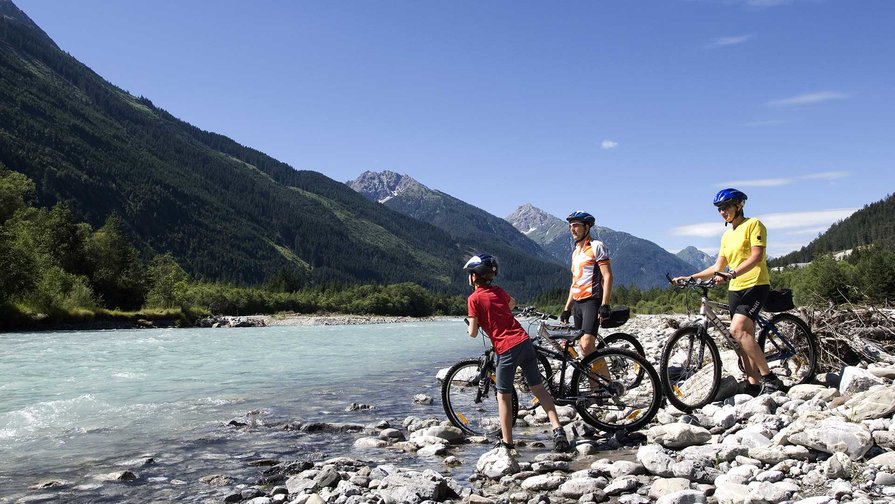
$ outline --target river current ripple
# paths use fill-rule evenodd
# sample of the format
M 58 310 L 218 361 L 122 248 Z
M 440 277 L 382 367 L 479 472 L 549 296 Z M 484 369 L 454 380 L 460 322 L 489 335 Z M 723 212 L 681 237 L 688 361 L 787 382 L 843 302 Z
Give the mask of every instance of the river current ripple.
M 229 476 L 237 483 L 254 484 L 270 461 L 313 459 L 344 455 L 360 459 L 421 467 L 433 466 L 433 462 L 391 450 L 356 450 L 351 444 L 360 434 L 318 434 L 286 429 L 288 424 L 308 421 L 364 424 L 386 420 L 397 426 L 408 416 L 443 418 L 436 372 L 463 357 L 479 355 L 483 342 L 469 339 L 460 320 L 341 326 L 301 326 L 229 329 L 169 329 L 19 333 L 0 334 L 0 502 L 64 499 L 69 502 L 151 502 L 175 500 L 179 502 L 220 502 L 222 489 L 200 482 L 201 477 L 218 474 Z M 130 482 L 103 482 L 96 476 L 124 470 L 132 470 L 139 478 Z M 435 399 L 432 405 L 413 404 L 412 396 L 423 393 Z M 375 406 L 370 411 L 345 411 L 354 402 Z M 47 480 L 63 483 L 56 488 L 28 489 Z

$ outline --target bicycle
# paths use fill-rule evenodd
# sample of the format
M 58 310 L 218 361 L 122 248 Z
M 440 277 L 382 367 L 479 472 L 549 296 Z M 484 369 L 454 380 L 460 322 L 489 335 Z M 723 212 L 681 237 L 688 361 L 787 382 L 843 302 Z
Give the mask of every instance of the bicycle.
M 641 355 L 626 349 L 606 346 L 581 359 L 574 357 L 570 350 L 583 333 L 564 326 L 552 328 L 541 318 L 537 334 L 531 337 L 537 353 L 543 382 L 557 405 L 572 405 L 585 422 L 605 432 L 630 431 L 639 430 L 653 419 L 661 406 L 661 391 L 657 372 Z M 442 385 L 442 402 L 450 422 L 468 434 L 481 435 L 495 430 L 497 415 L 496 390 L 491 398 L 493 371 L 492 349 L 486 349 L 483 358 L 462 360 L 449 369 Z M 513 389 L 513 422 L 518 414 L 518 393 Z M 558 362 L 558 370 L 554 371 L 551 361 Z M 526 409 L 534 409 L 539 405 L 535 404 Z
M 690 412 L 712 402 L 720 386 L 722 365 L 717 343 L 708 330 L 713 328 L 723 335 L 722 342 L 730 347 L 739 355 L 740 348 L 727 327 L 714 310 L 729 311 L 728 304 L 708 300 L 708 290 L 716 286 L 714 279 L 704 280 L 690 279 L 677 285 L 666 272 L 666 277 L 675 288 L 701 291 L 699 316 L 689 321 L 673 333 L 663 348 L 659 370 L 664 392 L 670 403 L 680 410 Z M 761 314 L 756 317 L 756 325 L 759 332 L 757 343 L 764 352 L 770 368 L 784 383 L 787 387 L 808 382 L 813 378 L 817 363 L 817 342 L 808 325 L 801 318 L 789 313 L 776 313 L 769 318 Z M 743 369 L 741 356 L 738 364 Z
M 619 327 L 625 324 L 628 320 L 630 316 L 630 311 L 628 307 L 624 306 L 620 306 L 611 309 L 611 314 L 609 319 L 601 321 L 596 335 L 596 348 L 599 349 L 608 346 L 612 346 L 624 348 L 635 352 L 642 356 L 645 356 L 644 348 L 637 338 L 629 333 L 617 332 L 604 337 L 599 334 L 599 328 L 606 329 L 610 329 Z M 527 332 L 531 335 L 537 332 L 532 330 L 533 326 L 541 321 L 552 320 L 557 320 L 556 316 L 536 311 L 533 307 L 526 307 L 521 310 L 517 316 L 532 319 L 529 323 Z M 571 351 L 573 357 L 577 357 L 577 353 L 572 347 Z

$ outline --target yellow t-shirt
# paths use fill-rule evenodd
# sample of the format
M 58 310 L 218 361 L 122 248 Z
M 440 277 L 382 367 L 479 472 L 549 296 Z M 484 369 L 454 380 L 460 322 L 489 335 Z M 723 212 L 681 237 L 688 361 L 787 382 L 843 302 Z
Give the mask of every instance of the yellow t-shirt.
M 720 255 L 726 258 L 729 267 L 735 270 L 751 256 L 751 247 L 759 246 L 766 250 L 767 242 L 767 231 L 764 225 L 756 218 L 748 218 L 734 229 L 729 227 L 722 236 L 721 242 Z M 730 290 L 739 291 L 758 285 L 769 285 L 769 274 L 766 259 L 766 251 L 764 249 L 761 260 L 754 268 L 730 281 Z

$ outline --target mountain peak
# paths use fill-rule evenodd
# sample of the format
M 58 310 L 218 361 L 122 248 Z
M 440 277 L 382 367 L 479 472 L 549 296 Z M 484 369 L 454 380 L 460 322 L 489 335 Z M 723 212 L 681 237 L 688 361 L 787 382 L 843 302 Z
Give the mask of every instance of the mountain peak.
M 698 269 L 702 270 L 715 263 L 716 258 L 693 246 L 688 246 L 675 254 L 679 258 Z
M 413 187 L 425 187 L 413 178 L 407 175 L 386 170 L 378 173 L 370 171 L 365 171 L 353 181 L 347 181 L 346 184 L 369 200 L 383 203 Z
M 536 207 L 529 203 L 524 203 L 505 219 L 509 222 L 517 229 L 527 235 L 536 230 L 543 229 L 545 230 L 557 224 L 563 224 L 558 218 Z

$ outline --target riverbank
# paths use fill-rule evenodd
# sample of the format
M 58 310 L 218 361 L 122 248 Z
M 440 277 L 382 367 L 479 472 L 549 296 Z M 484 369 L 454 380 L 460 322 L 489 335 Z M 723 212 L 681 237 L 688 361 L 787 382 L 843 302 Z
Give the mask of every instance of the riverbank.
M 48 331 L 132 329 L 203 327 L 223 328 L 244 327 L 352 325 L 420 322 L 446 320 L 460 320 L 460 316 L 433 316 L 423 317 L 321 313 L 304 314 L 288 312 L 267 315 L 263 314 L 249 315 L 210 315 L 193 312 L 185 312 L 181 309 L 151 310 L 128 312 L 101 309 L 93 311 L 83 310 L 65 314 L 48 315 L 44 314 L 7 314 L 0 326 L 0 331 L 7 332 L 32 331 Z

